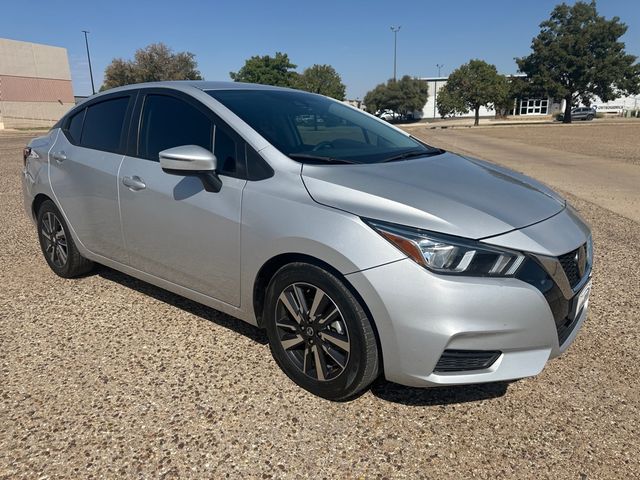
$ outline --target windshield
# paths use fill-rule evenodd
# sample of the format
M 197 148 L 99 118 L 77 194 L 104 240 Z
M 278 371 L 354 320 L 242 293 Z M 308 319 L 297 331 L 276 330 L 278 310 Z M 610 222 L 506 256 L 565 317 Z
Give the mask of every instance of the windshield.
M 440 150 L 427 146 L 385 124 L 339 102 L 319 95 L 295 91 L 263 90 L 235 90 L 214 90 L 206 92 L 227 107 L 283 153 L 298 161 L 318 163 L 375 163 L 402 160 L 411 157 L 438 154 Z

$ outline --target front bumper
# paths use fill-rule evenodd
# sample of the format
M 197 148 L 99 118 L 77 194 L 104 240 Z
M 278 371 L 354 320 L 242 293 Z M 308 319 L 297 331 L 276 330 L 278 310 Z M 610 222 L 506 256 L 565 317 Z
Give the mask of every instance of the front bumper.
M 374 319 L 382 347 L 385 377 L 391 381 L 411 386 L 429 386 L 467 384 L 517 379 L 538 374 L 549 359 L 559 355 L 572 343 L 587 315 L 587 308 L 580 313 L 564 343 L 560 346 L 555 321 L 548 302 L 540 291 L 531 285 L 515 278 L 483 278 L 444 276 L 431 274 L 408 258 L 378 267 L 348 275 L 348 279 L 362 296 Z M 501 355 L 488 369 L 454 372 L 433 372 L 444 350 L 469 350 L 500 351 Z

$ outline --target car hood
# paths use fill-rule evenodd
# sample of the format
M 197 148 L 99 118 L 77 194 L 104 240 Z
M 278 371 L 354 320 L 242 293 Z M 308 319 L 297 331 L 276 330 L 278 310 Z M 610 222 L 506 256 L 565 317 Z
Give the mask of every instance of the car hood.
M 365 165 L 302 165 L 302 179 L 310 195 L 316 202 L 361 216 L 453 235 L 477 239 L 493 236 L 536 223 L 559 213 L 565 206 L 565 201 L 543 184 L 523 175 L 487 162 L 446 152 L 438 155 L 396 162 Z

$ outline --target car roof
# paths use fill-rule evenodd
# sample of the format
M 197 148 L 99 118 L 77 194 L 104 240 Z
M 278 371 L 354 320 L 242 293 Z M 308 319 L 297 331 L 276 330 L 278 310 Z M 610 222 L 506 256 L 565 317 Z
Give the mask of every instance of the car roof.
M 100 95 L 104 94 L 143 88 L 168 88 L 183 91 L 188 91 L 194 88 L 204 91 L 217 90 L 266 90 L 289 91 L 295 91 L 292 89 L 267 85 L 240 82 L 220 81 L 187 80 L 181 81 L 169 81 L 149 82 L 132 84 L 107 90 L 96 95 Z M 96 98 L 94 96 L 89 98 Z

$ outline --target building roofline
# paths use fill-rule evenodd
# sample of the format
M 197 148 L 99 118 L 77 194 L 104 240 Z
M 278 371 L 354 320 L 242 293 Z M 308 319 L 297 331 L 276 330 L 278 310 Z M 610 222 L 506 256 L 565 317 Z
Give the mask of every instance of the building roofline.
M 449 77 L 447 76 L 439 76 L 435 77 L 419 77 L 418 76 L 419 80 L 428 81 L 447 81 Z M 513 74 L 505 74 L 506 77 L 513 78 L 526 78 L 527 76 L 526 74 L 522 73 L 517 73 Z

